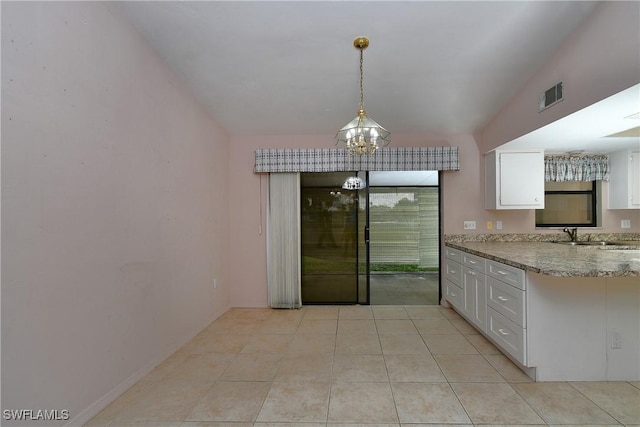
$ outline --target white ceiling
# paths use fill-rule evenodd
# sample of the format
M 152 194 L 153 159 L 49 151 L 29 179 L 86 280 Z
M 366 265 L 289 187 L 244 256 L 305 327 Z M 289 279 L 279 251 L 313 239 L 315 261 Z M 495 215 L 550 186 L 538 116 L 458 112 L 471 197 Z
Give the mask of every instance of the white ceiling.
M 193 91 L 196 96 L 231 134 L 332 134 L 356 115 L 359 98 L 359 55 L 352 43 L 355 36 L 366 35 L 372 43 L 364 52 L 364 83 L 365 107 L 370 116 L 393 133 L 457 132 L 471 133 L 483 126 L 547 59 L 559 45 L 593 10 L 598 2 L 562 1 L 389 1 L 292 1 L 286 2 L 258 1 L 134 2 L 110 3 L 125 15 Z
M 640 110 L 640 83 L 611 96 L 590 106 L 520 137 L 502 146 L 508 149 L 531 148 L 540 148 L 543 140 L 547 152 L 586 152 L 609 153 L 630 147 L 640 148 L 640 118 L 638 114 Z

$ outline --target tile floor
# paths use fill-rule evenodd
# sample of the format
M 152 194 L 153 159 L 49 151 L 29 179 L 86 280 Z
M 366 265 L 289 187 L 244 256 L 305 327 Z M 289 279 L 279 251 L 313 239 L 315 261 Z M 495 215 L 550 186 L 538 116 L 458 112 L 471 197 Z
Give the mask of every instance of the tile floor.
M 453 311 L 437 306 L 415 306 L 306 306 L 299 310 L 231 309 L 160 365 L 89 422 L 86 426 L 115 427 L 151 426 L 160 427 L 300 427 L 337 427 L 371 425 L 391 427 L 402 424 L 443 425 L 640 425 L 640 382 L 622 382 L 536 383 L 531 381 L 494 347 Z
M 372 305 L 435 305 L 439 304 L 439 286 L 440 276 L 439 272 L 422 272 L 418 273 L 372 273 L 370 277 L 370 301 Z

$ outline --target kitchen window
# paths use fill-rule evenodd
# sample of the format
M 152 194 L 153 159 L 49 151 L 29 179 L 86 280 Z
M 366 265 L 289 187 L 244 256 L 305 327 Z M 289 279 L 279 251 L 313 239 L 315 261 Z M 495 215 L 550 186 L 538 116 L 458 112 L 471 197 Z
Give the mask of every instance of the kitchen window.
M 555 182 L 549 181 L 545 183 L 545 209 L 540 209 L 536 210 L 536 227 L 562 227 L 566 226 L 579 227 L 597 227 L 599 218 L 598 211 L 598 198 L 600 186 L 598 181 L 577 181 Z

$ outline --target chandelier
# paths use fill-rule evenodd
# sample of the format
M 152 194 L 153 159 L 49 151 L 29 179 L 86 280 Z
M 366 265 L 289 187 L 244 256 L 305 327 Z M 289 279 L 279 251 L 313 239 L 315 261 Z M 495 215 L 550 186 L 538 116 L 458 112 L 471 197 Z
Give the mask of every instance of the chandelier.
M 336 133 L 336 145 L 342 146 L 351 153 L 360 155 L 369 154 L 373 154 L 378 148 L 386 146 L 390 143 L 390 132 L 373 120 L 367 116 L 364 107 L 363 82 L 363 50 L 367 48 L 369 44 L 368 38 L 364 37 L 358 37 L 353 41 L 354 47 L 360 50 L 360 103 L 356 118 L 351 121 Z
M 366 186 L 365 182 L 360 178 L 355 176 L 351 176 L 353 177 L 348 177 L 345 181 L 342 186 L 343 189 L 350 190 L 360 190 L 365 188 Z

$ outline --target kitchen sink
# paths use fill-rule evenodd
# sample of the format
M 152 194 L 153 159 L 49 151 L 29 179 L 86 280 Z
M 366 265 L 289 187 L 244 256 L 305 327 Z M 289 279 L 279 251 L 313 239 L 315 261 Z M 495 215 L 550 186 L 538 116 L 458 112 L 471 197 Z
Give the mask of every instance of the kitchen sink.
M 604 241 L 580 241 L 576 242 L 572 241 L 554 241 L 551 243 L 555 243 L 574 246 L 618 246 L 625 245 L 625 243 L 618 242 Z

